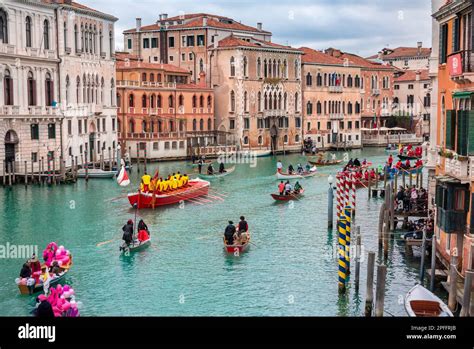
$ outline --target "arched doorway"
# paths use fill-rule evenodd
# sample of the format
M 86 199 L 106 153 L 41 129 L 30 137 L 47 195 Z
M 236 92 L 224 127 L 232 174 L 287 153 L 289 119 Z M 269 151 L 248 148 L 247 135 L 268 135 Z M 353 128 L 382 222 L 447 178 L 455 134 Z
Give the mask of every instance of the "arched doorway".
M 4 142 L 5 146 L 5 158 L 7 169 L 12 168 L 14 162 L 16 157 L 16 152 L 17 154 L 19 140 L 18 136 L 16 132 L 12 130 L 10 130 L 6 133 Z
M 273 152 L 277 151 L 278 147 L 278 130 L 276 126 L 277 125 L 273 125 L 270 130 L 271 142 L 271 148 L 272 152 Z
M 89 130 L 90 130 L 89 137 L 89 157 L 90 161 L 95 162 L 96 162 L 96 154 L 95 150 L 96 146 L 96 127 L 94 122 L 93 121 L 90 125 Z

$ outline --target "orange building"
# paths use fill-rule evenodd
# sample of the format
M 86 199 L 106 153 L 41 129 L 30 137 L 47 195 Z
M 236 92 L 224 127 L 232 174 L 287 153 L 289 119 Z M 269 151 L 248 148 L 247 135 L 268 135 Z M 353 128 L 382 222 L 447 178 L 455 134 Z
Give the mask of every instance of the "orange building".
M 447 267 L 452 256 L 458 256 L 458 269 L 462 274 L 473 266 L 474 224 L 474 114 L 473 106 L 474 90 L 474 70 L 472 38 L 473 26 L 471 1 L 449 1 L 432 16 L 438 21 L 440 27 L 439 44 L 439 53 L 437 111 L 437 149 L 438 153 L 436 167 L 436 223 L 437 253 Z
M 146 156 L 150 160 L 181 158 L 188 156 L 191 148 L 197 145 L 209 145 L 215 143 L 214 124 L 214 95 L 212 89 L 206 87 L 204 73 L 201 73 L 200 83 L 196 84 L 190 82 L 191 73 L 186 69 L 167 64 L 151 63 L 144 62 L 136 56 L 121 52 L 117 57 L 117 93 L 119 137 L 123 151 L 129 151 L 131 158 Z

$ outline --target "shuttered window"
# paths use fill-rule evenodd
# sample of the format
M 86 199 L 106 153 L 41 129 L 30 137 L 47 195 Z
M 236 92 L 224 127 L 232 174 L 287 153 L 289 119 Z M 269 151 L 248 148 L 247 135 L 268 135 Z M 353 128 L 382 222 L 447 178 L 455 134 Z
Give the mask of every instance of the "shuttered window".
M 468 154 L 467 144 L 468 136 L 468 125 L 469 111 L 461 110 L 457 112 L 457 145 L 456 150 L 457 154 L 465 156 Z
M 447 51 L 448 25 L 444 23 L 441 27 L 440 34 L 440 39 L 439 46 L 440 52 L 439 54 L 440 64 L 446 63 L 447 59 Z
M 452 32 L 453 36 L 452 43 L 452 52 L 456 52 L 460 50 L 460 18 L 455 18 L 454 22 L 453 23 L 453 28 Z
M 446 149 L 454 150 L 455 142 L 456 120 L 456 111 L 452 110 L 447 110 L 446 113 L 446 135 L 445 143 Z
M 470 110 L 472 111 L 466 111 L 467 116 L 466 119 L 466 127 L 467 149 L 468 155 L 474 155 L 474 111 Z

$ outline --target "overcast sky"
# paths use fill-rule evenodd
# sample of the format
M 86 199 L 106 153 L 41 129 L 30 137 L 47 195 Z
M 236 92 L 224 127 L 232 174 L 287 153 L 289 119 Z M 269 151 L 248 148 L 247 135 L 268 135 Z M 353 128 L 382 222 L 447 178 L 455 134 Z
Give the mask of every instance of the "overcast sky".
M 417 41 L 422 41 L 424 47 L 431 47 L 431 13 L 430 0 L 237 0 L 78 0 L 84 4 L 104 12 L 112 14 L 119 18 L 116 27 L 116 44 L 119 49 L 123 48 L 123 30 L 135 27 L 135 17 L 141 17 L 143 25 L 155 23 L 160 13 L 167 13 L 170 17 L 184 13 L 198 13 L 203 12 L 227 16 L 248 25 L 256 26 L 256 22 L 263 22 L 264 29 L 273 32 L 272 41 L 297 47 L 308 46 L 317 49 L 333 47 L 365 56 L 374 54 L 383 47 L 416 46 Z

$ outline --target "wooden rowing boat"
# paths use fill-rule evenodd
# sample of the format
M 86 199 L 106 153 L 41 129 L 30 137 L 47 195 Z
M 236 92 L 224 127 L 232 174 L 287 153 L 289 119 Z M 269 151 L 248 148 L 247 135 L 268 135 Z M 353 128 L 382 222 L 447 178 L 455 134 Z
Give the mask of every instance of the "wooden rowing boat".
M 207 160 L 203 162 L 202 165 L 203 166 L 208 166 L 208 165 L 213 163 L 213 161 L 211 160 Z M 190 164 L 192 167 L 198 167 L 199 165 L 199 163 L 198 162 Z
M 148 238 L 150 239 L 140 242 L 139 240 L 135 239 L 133 243 L 128 246 L 122 245 L 121 248 L 121 252 L 124 253 L 128 253 L 137 252 L 142 250 L 145 249 L 151 245 L 151 238 Z
M 446 304 L 438 297 L 427 289 L 421 285 L 416 285 L 406 295 L 404 304 L 407 312 L 410 317 L 453 317 L 452 313 Z
M 18 284 L 18 286 L 21 295 L 32 295 L 36 293 L 43 292 L 44 288 L 44 283 L 36 283 L 33 287 L 31 294 L 28 285 Z M 49 288 L 50 288 L 64 281 L 72 265 L 72 261 L 67 267 L 60 267 L 61 273 L 59 276 L 49 281 Z M 48 268 L 44 263 L 42 266 L 42 270 L 44 270 Z
M 77 172 L 77 177 L 80 178 L 85 178 L 87 174 L 88 178 L 91 178 L 104 179 L 108 178 L 112 178 L 116 175 L 116 171 L 106 171 L 99 169 L 88 169 L 86 175 L 86 170 L 84 169 L 79 169 Z
M 271 195 L 274 200 L 279 201 L 288 201 L 299 200 L 304 193 L 304 189 L 302 189 L 297 193 L 293 193 L 288 195 L 272 194 Z
M 246 233 L 248 234 L 248 240 L 242 244 L 238 244 L 228 245 L 224 237 L 224 248 L 226 252 L 230 254 L 239 255 L 242 253 L 247 251 L 250 246 L 250 242 L 251 238 L 250 237 L 250 233 Z
M 210 175 L 208 174 L 201 174 L 197 175 L 201 178 L 206 179 L 215 179 L 224 177 L 234 172 L 235 170 L 235 166 L 232 167 L 226 170 L 225 171 L 224 173 L 220 173 L 216 171 L 215 174 Z
M 324 166 L 332 166 L 340 164 L 344 160 L 323 160 L 313 161 L 309 160 L 307 161 L 311 164 L 319 167 Z
M 299 179 L 312 177 L 316 175 L 317 173 L 316 169 L 314 168 L 307 172 L 303 172 L 302 174 L 298 174 L 295 172 L 294 174 L 284 173 L 277 172 L 276 175 L 277 179 L 283 180 L 288 179 Z
M 358 179 L 360 180 L 356 180 L 356 188 L 367 188 L 369 183 L 369 180 L 363 179 Z M 379 181 L 374 178 L 373 177 L 370 181 L 372 187 L 373 186 Z
M 414 156 L 402 155 L 398 155 L 398 158 L 403 161 L 406 160 L 418 160 L 422 158 L 420 157 Z

